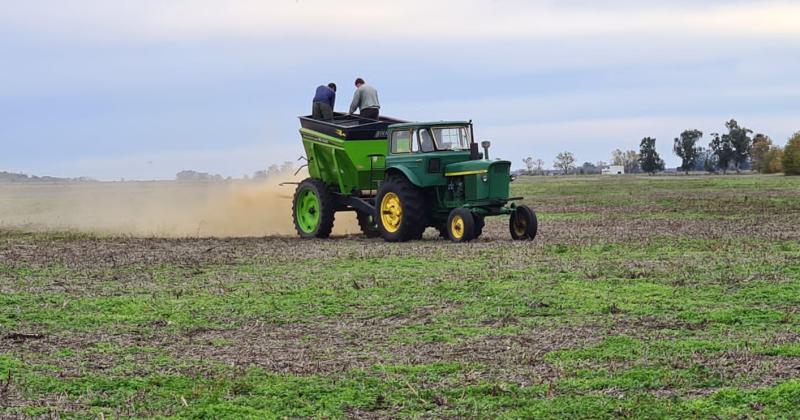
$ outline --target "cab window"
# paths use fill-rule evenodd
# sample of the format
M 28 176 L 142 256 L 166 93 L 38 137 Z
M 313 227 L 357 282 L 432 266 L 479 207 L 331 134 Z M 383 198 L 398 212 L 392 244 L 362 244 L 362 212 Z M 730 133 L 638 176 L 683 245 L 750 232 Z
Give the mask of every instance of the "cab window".
M 420 129 L 419 132 L 420 150 L 423 152 L 431 152 L 435 150 L 434 145 L 433 137 L 428 129 Z
M 436 143 L 436 145 L 438 150 L 469 150 L 471 141 L 470 134 L 466 127 L 461 126 L 459 127 L 436 127 L 432 129 Z
M 419 140 L 418 131 L 412 129 L 411 133 L 412 137 L 411 140 L 411 144 L 412 152 L 416 153 L 420 151 L 419 146 Z
M 391 153 L 395 154 L 406 153 L 410 153 L 412 149 L 410 131 L 408 130 L 401 130 L 393 132 L 391 140 Z

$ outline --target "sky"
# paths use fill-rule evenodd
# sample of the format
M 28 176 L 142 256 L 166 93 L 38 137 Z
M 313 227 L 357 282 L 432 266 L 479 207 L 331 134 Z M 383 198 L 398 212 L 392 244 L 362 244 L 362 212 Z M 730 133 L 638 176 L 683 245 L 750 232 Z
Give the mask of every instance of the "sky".
M 379 90 L 382 114 L 408 120 L 474 120 L 476 140 L 492 140 L 491 156 L 508 159 L 518 169 L 526 156 L 543 159 L 549 167 L 559 151 L 573 151 L 578 163 L 609 161 L 612 149 L 637 149 L 643 136 L 656 137 L 658 151 L 670 167 L 680 163 L 671 151 L 672 140 L 686 129 L 699 129 L 706 134 L 725 131 L 724 123 L 731 118 L 782 145 L 800 124 L 800 3 L 785 1 L 636 1 L 406 0 L 402 2 L 347 0 L 69 0 L 0 0 L 0 170 L 41 175 L 111 179 L 172 179 L 179 170 L 190 169 L 237 177 L 302 156 L 297 115 L 309 114 L 315 87 L 333 81 L 339 86 L 336 110 L 345 111 L 352 97 L 354 78 L 361 77 Z

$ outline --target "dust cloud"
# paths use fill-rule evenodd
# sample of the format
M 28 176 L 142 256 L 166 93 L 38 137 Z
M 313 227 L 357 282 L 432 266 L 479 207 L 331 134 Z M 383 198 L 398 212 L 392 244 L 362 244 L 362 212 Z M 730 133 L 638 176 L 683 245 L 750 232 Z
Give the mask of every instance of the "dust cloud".
M 22 228 L 34 230 L 61 230 L 142 236 L 175 237 L 237 237 L 279 235 L 296 236 L 292 220 L 292 198 L 296 184 L 279 185 L 283 181 L 298 182 L 304 177 L 289 178 L 274 178 L 256 181 L 177 182 L 173 181 L 69 183 L 59 184 L 0 184 L 0 227 Z M 333 235 L 360 233 L 354 212 L 336 213 Z

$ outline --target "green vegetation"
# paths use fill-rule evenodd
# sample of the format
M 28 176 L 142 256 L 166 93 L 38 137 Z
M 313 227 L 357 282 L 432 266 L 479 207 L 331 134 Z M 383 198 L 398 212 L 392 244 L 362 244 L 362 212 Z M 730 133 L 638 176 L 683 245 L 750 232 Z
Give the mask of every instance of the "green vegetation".
M 531 418 L 665 417 L 792 418 L 800 415 L 800 178 L 777 176 L 600 177 L 524 177 L 513 184 L 513 195 L 521 195 L 542 215 L 539 236 L 532 244 L 510 241 L 506 219 L 489 219 L 481 239 L 469 244 L 452 244 L 430 229 L 422 241 L 396 244 L 356 236 L 317 240 L 287 238 L 179 239 L 100 237 L 76 233 L 0 232 L 0 416 L 31 415 L 153 417 L 412 417 L 427 416 Z
M 783 150 L 781 157 L 781 165 L 786 175 L 800 175 L 800 132 L 796 132 L 789 140 Z
M 673 153 L 682 159 L 682 164 L 678 169 L 684 172 L 687 176 L 690 170 L 694 169 L 698 160 L 701 156 L 703 149 L 697 146 L 697 142 L 702 138 L 703 134 L 700 130 L 694 129 L 690 130 L 685 130 L 680 134 L 680 138 L 675 138 L 673 145 Z
M 639 166 L 643 172 L 653 174 L 657 171 L 663 171 L 665 168 L 665 163 L 660 157 L 656 150 L 655 143 L 656 139 L 649 137 L 644 137 L 640 143 L 639 162 Z

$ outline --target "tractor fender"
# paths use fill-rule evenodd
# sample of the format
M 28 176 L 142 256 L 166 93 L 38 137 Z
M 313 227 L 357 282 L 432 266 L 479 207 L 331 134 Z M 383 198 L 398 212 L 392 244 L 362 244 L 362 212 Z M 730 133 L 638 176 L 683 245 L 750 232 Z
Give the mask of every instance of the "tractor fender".
M 423 187 L 418 177 L 412 171 L 405 167 L 400 166 L 398 167 L 391 167 L 386 170 L 386 178 L 393 175 L 401 175 L 408 179 L 412 184 L 418 187 Z

